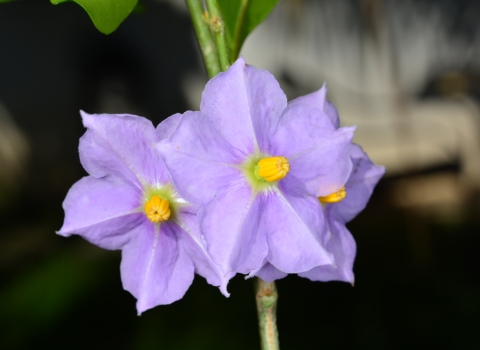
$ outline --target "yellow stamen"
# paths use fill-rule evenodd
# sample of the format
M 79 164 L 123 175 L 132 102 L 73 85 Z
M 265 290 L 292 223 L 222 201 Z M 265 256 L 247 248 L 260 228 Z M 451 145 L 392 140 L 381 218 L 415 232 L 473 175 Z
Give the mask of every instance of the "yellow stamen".
M 256 169 L 256 175 L 262 179 L 268 182 L 274 182 L 284 178 L 288 174 L 290 167 L 287 158 L 280 156 L 272 157 L 264 158 L 258 162 Z
M 340 190 L 329 195 L 325 196 L 318 197 L 318 199 L 322 204 L 335 203 L 339 202 L 345 198 L 346 196 L 346 192 L 345 187 L 342 187 Z
M 159 223 L 163 221 L 168 220 L 171 214 L 171 210 L 170 209 L 168 200 L 163 199 L 156 195 L 154 195 L 150 200 L 146 202 L 144 207 L 146 216 L 151 222 L 155 223 Z

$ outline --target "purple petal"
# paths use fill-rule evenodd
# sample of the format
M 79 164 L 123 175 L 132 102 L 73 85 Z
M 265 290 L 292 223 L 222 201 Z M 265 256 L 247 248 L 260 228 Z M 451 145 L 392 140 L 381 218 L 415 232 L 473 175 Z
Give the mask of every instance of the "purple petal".
M 231 186 L 228 190 L 218 194 L 213 200 L 202 207 L 198 215 L 201 231 L 207 243 L 207 249 L 215 263 L 222 269 L 225 276 L 234 272 L 247 273 L 261 267 L 268 250 L 267 243 L 263 231 L 259 228 L 261 224 L 261 208 L 251 189 L 246 183 Z
M 283 272 L 279 270 L 269 263 L 268 262 L 262 266 L 258 271 L 251 275 L 253 276 L 254 275 L 258 277 L 267 282 L 272 282 L 275 280 L 281 279 L 287 276 L 288 274 Z
M 178 237 L 180 243 L 188 253 L 194 262 L 195 272 L 206 279 L 209 284 L 220 287 L 221 292 L 228 298 L 229 294 L 226 289 L 229 279 L 234 276 L 227 276 L 225 277 L 221 270 L 212 260 L 206 249 L 206 243 L 201 235 L 200 235 L 197 218 L 197 212 L 189 212 L 182 209 L 178 215 L 178 220 L 177 224 L 181 227 L 182 231 Z
M 130 241 L 122 250 L 121 275 L 124 288 L 137 298 L 137 310 L 139 314 L 158 305 L 169 304 L 182 298 L 193 281 L 194 275 L 194 265 L 189 255 L 178 243 L 178 233 L 179 227 L 173 223 L 163 223 L 157 226 L 145 219 L 143 224 L 137 227 L 134 231 L 135 238 Z
M 360 212 L 365 208 L 376 185 L 385 172 L 385 168 L 381 166 L 375 166 L 371 161 L 359 145 L 352 144 L 350 148 L 350 153 L 353 165 L 353 169 L 345 187 L 347 195 L 345 199 L 338 203 L 332 204 L 332 214 L 343 222 L 349 222 Z
M 288 157 L 290 165 L 290 172 L 283 181 L 288 183 L 290 180 L 303 182 L 309 194 L 316 196 L 324 196 L 339 190 L 346 183 L 352 167 L 349 151 L 354 128 L 343 128 L 335 130 L 330 122 L 320 110 L 306 105 L 294 104 L 286 109 L 279 122 L 277 129 L 272 137 L 272 154 Z
M 183 114 L 177 113 L 163 120 L 156 128 L 156 140 L 161 141 L 170 137 L 177 127 L 181 119 L 182 115 Z
M 356 244 L 351 234 L 346 227 L 344 223 L 334 219 L 327 213 L 329 225 L 329 229 L 331 233 L 331 237 L 327 245 L 328 251 L 333 252 L 335 259 L 336 266 L 328 265 L 318 266 L 306 272 L 299 273 L 300 276 L 308 278 L 314 281 L 329 281 L 338 280 L 348 282 L 352 284 L 354 283 L 353 265 L 356 253 Z
M 298 104 L 302 104 L 311 106 L 319 109 L 325 113 L 328 118 L 335 129 L 339 128 L 340 124 L 338 113 L 337 109 L 332 103 L 328 101 L 326 97 L 327 93 L 327 88 L 325 82 L 321 89 L 307 95 L 299 97 L 289 102 L 289 105 Z
M 130 231 L 142 222 L 143 215 L 137 211 L 140 205 L 141 192 L 135 187 L 126 185 L 122 180 L 112 177 L 98 179 L 88 175 L 75 183 L 69 191 L 63 203 L 65 214 L 64 224 L 58 233 L 63 236 L 69 236 L 73 234 L 78 234 L 94 244 L 106 249 L 120 249 L 131 237 Z
M 271 137 L 271 143 L 272 151 L 277 155 L 282 155 L 288 157 L 304 153 L 319 144 L 325 143 L 325 139 L 331 138 L 335 133 L 336 129 L 332 125 L 326 116 L 324 112 L 318 109 L 307 105 L 299 104 L 294 104 L 288 106 L 284 111 L 280 118 L 275 131 Z
M 227 189 L 231 185 L 232 181 L 236 181 L 243 176 L 240 170 L 234 166 L 243 162 L 243 156 L 235 153 L 224 139 L 218 134 L 205 116 L 199 112 L 186 112 L 181 118 L 176 129 L 172 135 L 168 143 L 159 145 L 158 149 L 164 158 L 166 165 L 179 192 L 184 199 L 192 203 L 201 204 L 211 200 L 221 191 Z
M 268 150 L 269 146 L 269 137 L 275 128 L 282 113 L 287 106 L 287 100 L 285 95 L 278 83 L 271 73 L 265 70 L 261 70 L 247 64 L 245 71 L 245 88 L 249 104 L 248 106 L 251 120 L 255 133 L 259 148 L 262 152 Z
M 324 249 L 324 235 L 325 227 L 324 218 L 318 214 L 320 206 L 316 198 L 294 197 L 290 195 L 282 194 L 279 190 L 268 194 L 257 195 L 261 202 L 260 208 L 262 213 L 259 231 L 264 231 L 267 238 L 269 250 L 267 259 L 273 266 L 286 273 L 296 273 L 309 270 L 315 266 L 332 263 L 333 256 Z
M 330 120 L 333 126 L 338 129 L 340 126 L 340 121 L 338 111 L 334 104 L 330 102 L 327 99 L 325 106 L 324 111 Z
M 91 175 L 100 178 L 112 173 L 138 186 L 147 183 L 153 184 L 158 183 L 167 183 L 168 175 L 164 167 L 159 165 L 162 161 L 155 148 L 156 138 L 155 129 L 149 120 L 142 117 L 127 115 L 104 114 L 90 115 L 82 111 L 83 122 L 87 130 L 80 142 L 79 152 L 82 164 L 87 172 Z
M 252 153 L 258 145 L 261 151 L 267 150 L 268 135 L 287 104 L 286 97 L 275 79 L 269 72 L 246 65 L 244 59 L 240 58 L 227 70 L 208 82 L 202 96 L 201 109 L 218 129 L 231 144 L 233 148 L 238 149 L 246 155 Z
M 165 134 L 169 133 L 170 135 L 168 142 L 173 150 L 194 157 L 210 162 L 217 163 L 230 163 L 235 164 L 243 161 L 245 154 L 232 148 L 228 141 L 217 131 L 216 127 L 208 117 L 204 113 L 188 111 L 181 115 L 175 115 L 165 120 L 166 126 L 162 127 L 163 123 L 159 125 L 159 131 Z

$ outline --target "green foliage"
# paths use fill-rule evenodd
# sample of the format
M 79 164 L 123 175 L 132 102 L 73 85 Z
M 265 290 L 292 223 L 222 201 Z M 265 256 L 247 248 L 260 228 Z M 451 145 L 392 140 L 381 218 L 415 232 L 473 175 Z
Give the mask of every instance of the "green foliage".
M 48 255 L 47 259 L 32 267 L 25 273 L 20 273 L 5 287 L 0 290 L 0 309 L 2 310 L 0 318 L 2 342 L 6 343 L 6 348 L 25 348 L 23 342 L 28 340 L 27 334 L 34 337 L 58 325 L 61 321 L 75 306 L 78 301 L 86 295 L 93 293 L 106 277 L 105 259 L 109 255 L 99 254 L 93 249 L 84 245 L 81 250 L 65 249 L 60 254 Z
M 279 0 L 217 0 L 225 23 L 227 36 L 227 43 L 229 47 L 232 63 L 235 61 L 238 56 L 243 43 L 248 35 L 262 22 L 273 9 Z
M 51 3 L 55 5 L 70 1 L 78 4 L 87 12 L 96 28 L 101 32 L 105 34 L 109 34 L 116 30 L 121 23 L 127 18 L 137 5 L 138 0 L 51 0 Z

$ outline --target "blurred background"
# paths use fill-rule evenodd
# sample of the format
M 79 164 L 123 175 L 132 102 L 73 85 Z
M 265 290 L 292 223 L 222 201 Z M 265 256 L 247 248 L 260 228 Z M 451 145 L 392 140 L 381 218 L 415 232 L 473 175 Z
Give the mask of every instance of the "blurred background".
M 278 282 L 279 295 L 278 324 L 282 349 L 414 349 L 418 348 L 459 349 L 480 348 L 480 1 L 474 0 L 282 0 L 265 22 L 247 39 L 243 54 L 248 63 L 273 72 L 290 99 L 319 89 L 326 81 L 330 99 L 337 105 L 343 125 L 358 125 L 355 139 L 377 164 L 386 165 L 387 174 L 377 187 L 369 205 L 349 226 L 358 244 L 355 287 L 340 282 L 316 283 L 292 275 Z M 198 276 L 184 298 L 171 305 L 157 307 L 137 317 L 134 298 L 122 288 L 119 270 L 120 252 L 104 251 L 76 237 L 64 238 L 55 234 L 63 222 L 62 202 L 70 186 L 86 174 L 78 159 L 78 139 L 84 132 L 78 110 L 94 113 L 130 113 L 145 116 L 156 124 L 173 113 L 198 109 L 202 89 L 207 81 L 185 5 L 181 0 L 143 0 L 143 11 L 131 15 L 110 37 L 97 32 L 86 13 L 75 3 L 52 6 L 48 0 L 21 0 L 0 5 L 0 349 L 108 349 L 259 349 L 253 282 L 237 275 L 228 286 L 232 295 L 228 300 Z

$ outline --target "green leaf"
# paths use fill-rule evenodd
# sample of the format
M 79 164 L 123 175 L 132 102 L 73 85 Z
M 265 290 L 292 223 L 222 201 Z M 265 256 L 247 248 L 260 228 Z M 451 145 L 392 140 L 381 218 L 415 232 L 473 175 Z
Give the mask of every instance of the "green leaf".
M 227 43 L 230 50 L 232 62 L 235 61 L 246 38 L 268 15 L 273 9 L 279 0 L 217 0 L 225 23 L 227 38 Z
M 78 4 L 87 12 L 96 28 L 101 32 L 105 34 L 109 34 L 115 31 L 119 26 L 130 14 L 137 5 L 138 0 L 51 0 L 51 3 L 55 5 L 66 2 L 74 2 Z

